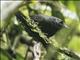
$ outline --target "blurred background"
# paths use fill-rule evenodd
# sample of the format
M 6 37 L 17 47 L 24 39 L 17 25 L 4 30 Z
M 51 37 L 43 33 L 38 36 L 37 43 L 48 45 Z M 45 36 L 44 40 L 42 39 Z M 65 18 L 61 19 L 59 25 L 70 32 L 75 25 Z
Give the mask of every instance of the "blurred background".
M 0 21 L 0 45 L 1 43 L 0 48 L 0 54 L 1 60 L 35 60 L 32 55 L 33 45 L 34 42 L 33 37 L 29 36 L 28 32 L 26 32 L 21 24 L 20 25 L 16 18 L 15 14 L 17 11 L 21 11 L 25 16 L 29 17 L 31 15 L 39 13 L 45 15 L 51 16 L 55 16 L 55 17 L 59 18 L 64 21 L 67 26 L 67 28 L 63 28 L 59 31 L 53 36 L 48 39 L 51 39 L 52 44 L 56 45 L 54 46 L 65 48 L 63 47 L 70 49 L 68 50 L 75 52 L 80 58 L 80 1 L 72 1 L 66 0 L 68 1 L 62 0 L 62 1 L 46 0 L 39 0 L 37 1 L 33 0 L 27 1 L 29 0 L 23 1 L 23 0 L 21 1 L 0 1 L 1 6 L 0 9 L 0 15 L 1 13 L 0 18 L 1 18 Z M 47 52 L 43 46 L 41 44 L 41 54 L 39 60 L 77 60 L 74 58 L 72 58 L 64 54 L 57 52 L 53 51 L 55 50 L 50 48 L 48 51 L 48 54 Z

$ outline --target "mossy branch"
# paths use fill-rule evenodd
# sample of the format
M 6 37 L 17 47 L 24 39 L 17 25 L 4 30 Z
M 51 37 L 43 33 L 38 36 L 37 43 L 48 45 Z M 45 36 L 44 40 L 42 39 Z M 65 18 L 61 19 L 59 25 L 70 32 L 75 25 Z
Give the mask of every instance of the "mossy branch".
M 16 16 L 18 20 L 22 25 L 24 28 L 26 32 L 28 32 L 29 35 L 33 37 L 33 39 L 37 41 L 37 42 L 41 42 L 45 48 L 50 48 L 48 47 L 53 46 L 53 48 L 56 48 L 53 50 L 55 50 L 68 56 L 74 58 L 78 60 L 80 60 L 80 57 L 76 54 L 68 49 L 61 48 L 59 47 L 55 47 L 53 43 L 52 45 L 50 42 L 50 41 L 38 27 L 36 23 L 32 20 L 25 17 L 21 12 L 18 12 L 17 11 Z

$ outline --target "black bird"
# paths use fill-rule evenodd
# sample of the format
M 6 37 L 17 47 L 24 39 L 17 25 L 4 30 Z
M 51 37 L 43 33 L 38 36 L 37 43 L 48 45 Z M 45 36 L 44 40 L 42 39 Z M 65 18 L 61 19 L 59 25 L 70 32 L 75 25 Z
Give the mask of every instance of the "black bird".
M 39 27 L 44 34 L 45 32 L 45 34 L 48 38 L 52 36 L 59 30 L 63 27 L 65 27 L 64 22 L 63 24 L 63 20 L 60 19 L 52 16 L 46 16 L 41 14 L 37 14 L 35 15 L 30 15 L 30 18 L 36 22 L 37 22 Z M 24 16 L 20 11 L 16 13 L 16 17 L 17 19 L 24 28 L 26 32 L 28 32 L 29 35 L 32 36 L 35 41 L 40 42 L 42 43 L 45 48 L 49 46 L 49 44 L 48 40 L 44 39 L 38 35 L 40 34 L 38 33 L 37 33 L 31 30 L 31 26 L 27 24 L 29 23 L 25 20 L 26 16 Z
M 30 16 L 32 20 L 33 19 L 35 22 L 38 22 L 38 25 L 42 32 L 46 33 L 45 34 L 48 38 L 52 36 L 59 30 L 63 27 L 67 27 L 66 26 L 63 22 L 64 21 L 56 17 L 43 15 L 42 14 L 38 14 L 36 15 Z

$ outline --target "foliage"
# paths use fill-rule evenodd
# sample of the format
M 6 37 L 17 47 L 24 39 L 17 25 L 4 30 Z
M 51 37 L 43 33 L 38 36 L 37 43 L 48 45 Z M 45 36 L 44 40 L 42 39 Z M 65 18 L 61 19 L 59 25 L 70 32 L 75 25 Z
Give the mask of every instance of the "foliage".
M 33 57 L 33 53 L 37 50 L 40 54 L 39 60 L 79 60 L 80 54 L 80 11 L 79 13 L 80 9 L 80 1 L 52 1 L 54 0 L 47 1 L 49 0 L 45 1 L 35 1 L 31 0 L 29 1 L 22 1 L 24 2 L 19 4 L 19 5 L 20 6 L 15 9 L 15 11 L 13 8 L 13 10 L 9 12 L 7 12 L 7 16 L 10 12 L 11 13 L 11 17 L 10 14 L 5 20 L 1 20 L 0 23 L 1 23 L 0 26 L 1 26 L 0 29 L 0 43 L 1 41 L 0 50 L 0 54 L 1 60 L 15 60 L 13 59 L 18 60 L 33 60 L 34 56 Z M 64 21 L 67 26 L 67 28 L 63 28 L 59 31 L 53 36 L 49 38 L 47 38 L 44 34 L 46 33 L 42 33 L 42 30 L 41 32 L 37 25 L 39 23 L 33 23 L 35 22 L 30 19 L 30 15 L 34 15 L 35 14 L 39 14 L 51 16 L 55 16 L 55 17 L 59 18 Z M 22 12 L 23 16 L 24 14 L 25 21 L 23 22 L 17 20 L 16 15 L 16 14 L 18 11 Z M 32 50 L 34 50 L 33 45 L 37 44 L 36 43 L 37 38 L 36 34 L 40 36 L 39 38 L 41 38 L 40 44 L 40 50 L 39 48 L 34 51 Z M 46 44 L 48 39 L 48 43 L 52 44 L 47 48 L 44 47 L 45 43 L 44 45 L 41 41 L 44 40 L 45 40 Z M 34 32 L 35 32 L 34 34 L 30 34 Z M 4 10 L 7 11 L 6 9 Z M 28 30 L 31 29 L 30 31 Z M 16 7 L 15 5 L 14 7 Z M 16 59 L 15 57 L 16 55 Z M 13 11 L 14 10 L 14 13 Z M 25 27 L 26 26 L 28 27 Z M 39 50 L 41 51 L 38 51 Z

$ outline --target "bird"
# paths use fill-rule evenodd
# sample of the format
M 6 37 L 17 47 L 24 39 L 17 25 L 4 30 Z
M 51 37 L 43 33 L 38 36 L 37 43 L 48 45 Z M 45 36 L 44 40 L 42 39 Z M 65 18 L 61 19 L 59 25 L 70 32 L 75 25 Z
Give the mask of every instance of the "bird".
M 39 34 L 38 32 L 35 32 L 31 30 L 31 26 L 29 25 L 28 24 L 26 17 L 22 12 L 18 11 L 16 14 L 16 16 L 17 20 L 18 20 L 25 30 L 27 32 L 28 32 L 29 35 L 33 37 L 35 41 L 40 42 L 42 43 L 45 48 L 46 48 L 50 45 L 48 41 L 48 37 L 49 38 L 54 35 L 55 35 L 57 31 L 59 31 L 62 27 L 66 27 L 66 24 L 65 26 L 64 21 L 59 18 L 52 16 L 47 16 L 42 14 L 38 14 L 30 15 L 29 16 L 32 22 L 33 20 L 35 24 L 37 21 L 38 25 L 37 25 L 39 29 L 40 29 L 42 33 L 44 33 L 47 39 L 43 39 Z M 26 20 L 25 21 L 25 19 L 26 19 Z
M 34 14 L 36 15 L 32 15 L 29 17 L 33 20 L 38 23 L 38 25 L 41 30 L 48 38 L 54 35 L 55 33 L 56 35 L 56 32 L 60 30 L 62 27 L 66 27 L 68 25 L 64 24 L 64 21 L 59 18 L 53 16 L 49 16 L 40 14 Z

